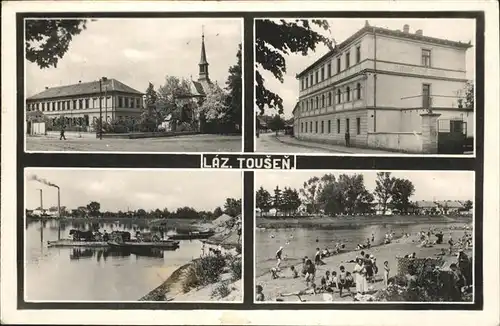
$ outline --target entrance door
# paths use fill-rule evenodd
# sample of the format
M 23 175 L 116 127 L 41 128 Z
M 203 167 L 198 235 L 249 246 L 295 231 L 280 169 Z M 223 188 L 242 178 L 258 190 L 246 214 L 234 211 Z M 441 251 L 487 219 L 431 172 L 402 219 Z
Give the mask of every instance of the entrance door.
M 346 120 L 346 132 L 349 132 L 350 128 L 350 121 L 348 117 Z
M 467 125 L 465 121 L 460 120 L 442 119 L 438 119 L 438 154 L 461 154 L 465 151 L 466 141 L 466 129 Z
M 430 84 L 423 84 L 422 93 L 422 107 L 425 109 L 430 109 L 431 104 L 430 101 Z

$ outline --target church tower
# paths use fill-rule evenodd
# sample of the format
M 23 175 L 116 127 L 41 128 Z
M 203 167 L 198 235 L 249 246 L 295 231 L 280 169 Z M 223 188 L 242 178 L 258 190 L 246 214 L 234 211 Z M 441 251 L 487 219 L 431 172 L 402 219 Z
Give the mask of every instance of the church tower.
M 206 54 L 204 40 L 204 31 L 202 31 L 202 37 L 201 52 L 201 56 L 199 66 L 199 76 L 198 81 L 205 81 L 210 82 L 208 69 L 208 65 L 209 65 L 206 58 Z

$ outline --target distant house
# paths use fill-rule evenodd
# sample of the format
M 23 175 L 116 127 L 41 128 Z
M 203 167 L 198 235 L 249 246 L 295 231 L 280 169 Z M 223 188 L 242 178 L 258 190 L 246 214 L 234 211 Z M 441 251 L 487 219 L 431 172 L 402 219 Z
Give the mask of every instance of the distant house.
M 417 201 L 413 204 L 415 204 L 415 212 L 416 214 L 425 215 L 434 215 L 439 212 L 438 210 L 438 206 L 435 202 L 431 201 L 430 201 L 420 200 L 422 201 Z
M 390 207 L 386 207 L 385 214 L 384 214 L 383 207 L 380 203 L 376 202 L 377 203 L 372 203 L 373 207 L 374 210 L 376 215 L 389 215 L 393 215 L 393 212 L 391 208 Z
M 435 203 L 437 206 L 437 208 L 441 214 L 445 215 L 456 214 L 464 210 L 464 204 L 461 202 L 457 200 L 448 200 L 444 201 L 436 201 Z
M 39 110 L 34 110 L 36 111 L 28 111 L 26 114 L 26 126 L 25 130 L 28 135 L 42 135 L 46 133 L 46 124 L 45 122 L 46 118 L 44 114 Z

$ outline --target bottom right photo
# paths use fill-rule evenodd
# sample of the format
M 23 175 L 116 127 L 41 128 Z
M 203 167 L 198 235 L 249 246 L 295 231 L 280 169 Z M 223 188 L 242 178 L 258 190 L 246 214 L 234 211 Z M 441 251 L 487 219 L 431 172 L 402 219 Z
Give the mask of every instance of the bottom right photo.
M 297 302 L 310 303 L 333 302 L 383 302 L 474 303 L 474 208 L 475 176 L 473 171 L 440 171 L 315 170 L 255 172 L 255 302 Z

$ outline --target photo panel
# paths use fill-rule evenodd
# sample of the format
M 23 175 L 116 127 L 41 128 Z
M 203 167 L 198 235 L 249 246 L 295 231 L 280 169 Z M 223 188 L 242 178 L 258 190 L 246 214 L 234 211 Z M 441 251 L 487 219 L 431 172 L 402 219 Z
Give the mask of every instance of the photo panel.
M 475 97 L 476 61 L 476 18 L 409 18 L 398 18 L 312 18 L 255 18 L 255 34 L 256 88 L 255 101 L 256 111 L 255 150 L 259 152 L 351 156 L 434 156 L 475 157 L 474 147 L 476 114 Z
M 241 303 L 243 299 L 242 226 L 242 200 L 243 188 L 241 171 L 221 171 L 211 172 L 196 170 L 39 168 L 26 168 L 24 175 L 25 184 L 24 245 L 24 265 L 21 259 L 18 267 L 24 270 L 24 284 L 18 290 L 25 303 L 53 303 L 56 309 L 58 303 L 133 303 L 161 301 L 166 304 L 187 303 Z M 205 196 L 198 196 L 201 190 Z
M 61 17 L 28 17 L 23 20 L 25 58 L 19 63 L 24 65 L 24 128 L 26 152 L 178 153 L 195 152 L 241 152 L 243 147 L 242 133 L 243 127 L 242 109 L 243 97 L 242 64 L 243 18 L 201 18 L 187 17 L 168 18 L 162 17 L 137 18 L 108 16 L 72 17 L 66 14 Z M 60 46 L 54 47 L 56 40 Z
M 482 284 L 476 283 L 475 225 L 475 175 L 473 171 L 302 170 L 290 172 L 268 171 L 255 172 L 255 303 L 303 303 L 376 304 L 385 303 L 400 304 L 413 303 L 460 304 L 469 305 L 474 303 L 476 290 L 482 293 Z

